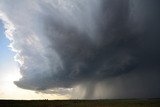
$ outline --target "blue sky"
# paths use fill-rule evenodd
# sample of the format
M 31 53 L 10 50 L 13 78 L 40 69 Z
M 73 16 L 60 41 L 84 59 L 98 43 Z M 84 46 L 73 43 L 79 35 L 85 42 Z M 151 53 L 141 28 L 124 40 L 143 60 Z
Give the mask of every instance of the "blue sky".
M 9 41 L 6 37 L 4 33 L 5 31 L 4 26 L 3 28 L 3 24 L 0 20 L 0 51 L 1 49 L 0 54 L 0 64 L 5 63 L 8 61 L 14 60 L 13 59 L 14 53 L 8 48 L 9 42 Z

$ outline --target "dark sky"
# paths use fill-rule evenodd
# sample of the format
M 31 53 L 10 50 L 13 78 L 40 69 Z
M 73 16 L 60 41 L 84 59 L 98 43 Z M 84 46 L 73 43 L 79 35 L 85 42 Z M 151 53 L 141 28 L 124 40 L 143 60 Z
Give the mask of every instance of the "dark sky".
M 43 92 L 48 93 L 53 92 L 61 94 L 69 94 L 73 96 L 73 98 L 77 98 L 78 93 L 84 92 L 83 98 L 95 99 L 96 98 L 156 98 L 160 97 L 160 28 L 160 0 L 98 0 L 100 1 L 93 0 L 69 1 L 60 3 L 56 8 L 56 2 L 52 1 L 48 1 L 49 3 L 42 1 L 35 1 L 36 7 L 33 7 L 30 2 L 23 1 L 13 6 L 12 10 L 9 8 L 10 4 L 4 1 L 1 10 L 8 16 L 15 26 L 17 35 L 25 34 L 25 39 L 21 40 L 26 41 L 25 44 L 19 41 L 24 37 L 20 36 L 14 36 L 15 43 L 14 48 L 20 51 L 19 56 L 23 58 L 23 63 L 20 67 L 22 76 L 23 76 L 20 80 L 15 82 L 16 85 L 21 88 Z M 19 15 L 12 18 L 11 13 Z M 18 10 L 16 9 L 23 8 L 24 4 L 26 9 Z M 76 87 L 81 87 L 78 92 Z M 72 89 L 71 92 L 65 90 L 67 89 Z M 41 47 L 37 47 L 39 42 Z M 30 43 L 27 42 L 28 36 Z M 26 18 L 22 20 L 24 16 L 25 14 Z M 52 90 L 56 89 L 56 91 L 49 91 Z M 31 8 L 32 12 L 29 9 Z M 31 40 L 33 40 L 33 44 Z

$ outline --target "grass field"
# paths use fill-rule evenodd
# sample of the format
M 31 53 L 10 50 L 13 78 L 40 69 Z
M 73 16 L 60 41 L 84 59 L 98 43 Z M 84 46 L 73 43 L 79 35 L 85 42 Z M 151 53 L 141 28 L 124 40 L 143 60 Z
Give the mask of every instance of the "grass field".
M 46 100 L 33 100 L 29 101 L 13 100 L 1 100 L 0 103 L 0 107 L 160 107 L 160 99 L 148 99 L 144 100 L 52 100 L 54 101 Z

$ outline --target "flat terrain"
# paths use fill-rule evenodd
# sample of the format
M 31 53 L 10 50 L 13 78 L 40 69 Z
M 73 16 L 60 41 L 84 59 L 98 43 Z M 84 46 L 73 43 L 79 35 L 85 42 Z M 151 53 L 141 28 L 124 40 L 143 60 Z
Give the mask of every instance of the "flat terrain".
M 0 103 L 0 107 L 160 107 L 160 99 L 142 99 L 144 100 L 140 99 L 142 100 L 52 100 L 54 101 L 48 100 L 37 100 L 25 101 L 17 100 L 19 101 L 15 100 L 1 100 Z

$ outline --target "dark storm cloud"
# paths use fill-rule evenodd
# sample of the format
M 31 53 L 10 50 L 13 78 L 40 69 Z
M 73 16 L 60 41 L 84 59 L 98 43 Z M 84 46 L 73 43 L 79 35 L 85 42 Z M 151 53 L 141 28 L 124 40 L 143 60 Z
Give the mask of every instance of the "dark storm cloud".
M 27 28 L 31 26 L 34 29 L 23 29 L 19 32 L 27 32 L 27 35 L 32 35 L 29 39 L 29 43 L 33 40 L 40 41 L 42 47 L 35 47 L 39 44 L 31 44 L 24 49 L 22 44 L 17 43 L 21 51 L 20 55 L 23 59 L 23 63 L 21 67 L 22 78 L 14 83 L 21 88 L 40 91 L 61 88 L 59 89 L 72 88 L 79 85 L 85 88 L 85 98 L 97 98 L 96 95 L 97 90 L 100 90 L 95 86 L 102 82 L 108 84 L 108 81 L 112 80 L 111 87 L 115 87 L 112 92 L 117 94 L 109 97 L 113 98 L 140 97 L 160 97 L 160 92 L 157 90 L 160 88 L 157 84 L 160 80 L 158 79 L 153 79 L 159 77 L 160 51 L 159 35 L 160 21 L 159 8 L 160 2 L 156 0 L 113 0 L 85 1 L 81 1 L 60 1 L 46 1 L 48 2 L 39 1 L 35 2 L 37 9 L 33 8 L 33 13 L 27 10 L 23 10 L 29 14 L 28 19 L 34 22 L 30 25 L 27 24 Z M 119 85 L 115 78 L 121 78 L 117 80 L 128 81 Z M 132 93 L 126 91 L 130 85 L 133 87 Z M 144 84 L 144 89 L 148 90 L 142 93 L 143 87 L 137 87 Z M 140 81 L 140 83 L 134 79 L 140 75 L 143 77 L 137 79 Z M 22 24 L 15 20 L 15 25 Z M 105 88 L 102 88 L 103 92 L 105 93 Z M 29 2 L 27 6 L 32 6 Z M 20 10 L 18 14 L 22 15 Z M 32 33 L 36 36 L 34 39 Z M 133 72 L 136 74 L 130 76 Z M 148 74 L 152 76 L 149 79 Z M 29 49 L 36 45 L 33 49 Z M 117 83 L 117 87 L 113 85 Z M 150 88 L 155 86 L 155 89 Z M 57 2 L 59 4 L 56 8 Z M 120 86 L 126 87 L 124 89 Z M 24 21 L 25 24 L 28 21 Z M 104 87 L 101 84 L 100 87 Z M 24 4 L 22 3 L 18 5 Z

